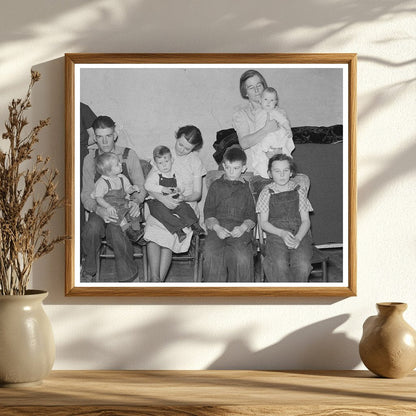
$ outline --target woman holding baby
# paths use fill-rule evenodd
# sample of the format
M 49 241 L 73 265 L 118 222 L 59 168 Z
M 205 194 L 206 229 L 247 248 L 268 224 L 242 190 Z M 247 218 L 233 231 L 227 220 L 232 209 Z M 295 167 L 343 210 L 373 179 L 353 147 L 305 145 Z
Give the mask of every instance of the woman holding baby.
M 247 70 L 240 76 L 240 93 L 243 99 L 247 100 L 247 104 L 241 107 L 233 116 L 233 126 L 237 133 L 240 145 L 247 155 L 247 167 L 249 171 L 253 171 L 255 176 L 252 183 L 254 192 L 258 195 L 262 188 L 271 181 L 267 171 L 267 161 L 276 154 L 282 153 L 290 156 L 295 147 L 293 143 L 291 128 L 285 112 L 279 105 L 276 89 L 269 88 L 265 79 L 261 73 L 255 70 Z M 298 174 L 293 180 L 308 192 L 310 184 L 309 179 L 306 175 Z M 273 90 L 275 95 L 274 108 L 269 109 L 271 92 Z M 270 138 L 275 135 L 276 144 L 270 147 Z M 264 147 L 267 141 L 269 146 Z

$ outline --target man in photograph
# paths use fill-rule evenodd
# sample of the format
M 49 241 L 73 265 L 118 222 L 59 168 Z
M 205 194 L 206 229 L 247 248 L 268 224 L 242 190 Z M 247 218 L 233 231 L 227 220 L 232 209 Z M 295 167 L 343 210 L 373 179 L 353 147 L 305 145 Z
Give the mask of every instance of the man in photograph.
M 98 149 L 91 149 L 84 160 L 81 199 L 83 206 L 88 213 L 88 220 L 81 231 L 81 241 L 83 254 L 81 282 L 87 282 L 96 281 L 97 265 L 97 253 L 104 237 L 114 251 L 115 261 L 115 282 L 130 282 L 136 280 L 138 273 L 138 269 L 133 257 L 133 245 L 118 223 L 118 215 L 110 212 L 103 207 L 99 206 L 94 196 L 95 183 L 100 175 L 96 172 L 96 158 L 103 153 L 114 153 L 119 159 L 122 169 L 122 173 L 129 179 L 132 184 L 137 186 L 139 191 L 132 194 L 129 203 L 129 213 L 131 217 L 140 217 L 140 206 L 143 202 L 145 197 L 144 182 L 144 177 L 139 158 L 134 150 L 126 147 L 116 146 L 117 137 L 114 120 L 107 116 L 98 116 L 92 126 L 94 131 L 95 139 Z

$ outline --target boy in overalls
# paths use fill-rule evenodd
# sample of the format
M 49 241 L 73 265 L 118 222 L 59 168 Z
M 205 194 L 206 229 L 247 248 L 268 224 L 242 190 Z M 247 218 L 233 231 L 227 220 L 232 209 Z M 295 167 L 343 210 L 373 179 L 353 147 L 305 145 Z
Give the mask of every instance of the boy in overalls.
M 252 230 L 256 223 L 256 216 L 254 200 L 248 184 L 240 175 L 245 171 L 247 158 L 245 152 L 239 148 L 231 147 L 225 152 L 223 159 L 224 175 L 212 183 L 208 191 L 204 207 L 204 214 L 205 222 L 208 232 L 205 243 L 203 255 L 203 277 L 205 282 L 252 282 L 254 278 L 253 245 L 253 239 Z

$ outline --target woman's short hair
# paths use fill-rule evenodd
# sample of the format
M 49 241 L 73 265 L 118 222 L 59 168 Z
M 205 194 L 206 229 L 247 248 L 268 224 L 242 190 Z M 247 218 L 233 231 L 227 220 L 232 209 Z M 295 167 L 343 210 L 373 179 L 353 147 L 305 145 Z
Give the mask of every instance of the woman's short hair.
M 188 142 L 194 146 L 192 150 L 192 151 L 196 151 L 202 148 L 203 144 L 203 140 L 201 132 L 196 126 L 190 125 L 185 125 L 187 126 L 180 127 L 176 133 L 175 136 L 177 140 L 183 136 Z
M 100 175 L 107 175 L 109 174 L 114 161 L 117 163 L 119 162 L 119 158 L 116 154 L 111 152 L 107 152 L 97 156 L 95 160 L 96 170 Z
M 160 158 L 168 154 L 171 155 L 171 151 L 170 150 L 167 146 L 161 145 L 156 147 L 155 147 L 153 151 L 153 159 Z
M 101 129 L 110 128 L 114 128 L 115 126 L 115 122 L 109 116 L 105 116 L 99 115 L 94 121 L 92 125 L 92 127 L 94 131 L 99 128 Z
M 292 177 L 296 176 L 297 172 L 297 168 L 295 163 L 292 157 L 282 153 L 273 156 L 269 159 L 268 164 L 268 171 L 270 172 L 272 168 L 273 163 L 276 161 L 288 161 Z
M 241 75 L 240 80 L 240 93 L 242 97 L 242 98 L 247 99 L 247 93 L 246 86 L 245 84 L 248 79 L 253 77 L 254 76 L 258 76 L 263 86 L 263 88 L 267 88 L 267 83 L 265 79 L 262 75 L 261 73 L 256 70 L 251 69 L 246 71 Z

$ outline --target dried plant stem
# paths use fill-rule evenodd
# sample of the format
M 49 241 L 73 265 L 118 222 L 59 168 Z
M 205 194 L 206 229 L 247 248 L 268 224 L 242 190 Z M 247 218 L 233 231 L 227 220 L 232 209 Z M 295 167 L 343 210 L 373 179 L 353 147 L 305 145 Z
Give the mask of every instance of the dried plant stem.
M 49 231 L 45 228 L 57 209 L 63 205 L 63 200 L 58 197 L 56 186 L 57 171 L 52 172 L 48 167 L 49 157 L 43 158 L 39 155 L 31 167 L 24 169 L 22 165 L 32 159 L 32 153 L 35 145 L 39 140 L 38 135 L 41 129 L 49 124 L 50 119 L 42 120 L 23 137 L 23 130 L 29 124 L 24 114 L 27 109 L 31 107 L 30 98 L 33 86 L 39 80 L 40 76 L 39 72 L 32 71 L 30 84 L 26 96 L 22 99 L 13 100 L 9 106 L 9 117 L 5 124 L 6 131 L 2 136 L 3 140 L 9 140 L 9 148 L 7 152 L 0 152 L 0 295 L 23 295 L 28 285 L 31 269 L 34 261 L 52 250 L 56 244 L 64 240 L 66 236 L 59 236 L 50 240 Z

